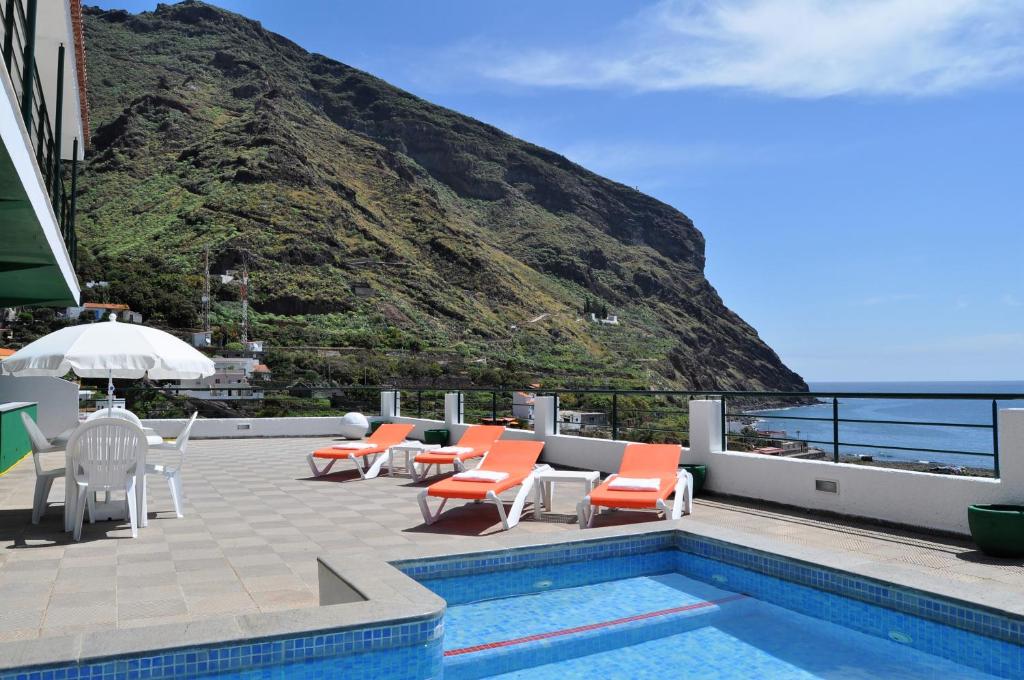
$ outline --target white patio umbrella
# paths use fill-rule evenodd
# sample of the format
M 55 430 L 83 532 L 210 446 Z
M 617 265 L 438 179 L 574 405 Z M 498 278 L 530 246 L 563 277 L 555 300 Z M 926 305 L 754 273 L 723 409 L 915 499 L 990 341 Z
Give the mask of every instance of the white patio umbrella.
M 212 375 L 215 371 L 214 362 L 186 343 L 164 331 L 136 324 L 118 323 L 113 313 L 109 321 L 71 326 L 58 330 L 31 343 L 6 359 L 2 365 L 3 373 L 16 376 L 63 376 L 70 371 L 83 378 L 108 378 L 108 408 L 112 407 L 114 378 L 138 379 L 148 375 L 153 380 L 194 379 Z

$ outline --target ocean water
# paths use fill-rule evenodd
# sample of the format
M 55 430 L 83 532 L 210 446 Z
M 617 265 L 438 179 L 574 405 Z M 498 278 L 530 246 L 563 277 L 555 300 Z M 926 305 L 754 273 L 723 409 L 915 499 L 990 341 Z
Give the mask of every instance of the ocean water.
M 844 455 L 871 455 L 877 460 L 924 462 L 992 469 L 994 448 L 991 400 L 969 400 L 840 398 L 839 419 L 955 423 L 986 426 L 982 427 L 962 427 L 840 422 L 840 453 Z M 945 381 L 941 382 L 826 382 L 809 384 L 811 392 L 870 392 L 930 394 L 935 393 L 1024 394 L 1024 381 Z M 789 419 L 784 416 L 832 418 L 832 403 L 828 402 L 786 409 L 758 411 L 758 415 L 783 417 L 766 418 L 757 424 L 757 429 L 784 430 L 789 437 L 829 443 L 812 445 L 832 453 L 832 423 Z M 998 399 L 997 408 L 1024 408 L 1024 400 Z

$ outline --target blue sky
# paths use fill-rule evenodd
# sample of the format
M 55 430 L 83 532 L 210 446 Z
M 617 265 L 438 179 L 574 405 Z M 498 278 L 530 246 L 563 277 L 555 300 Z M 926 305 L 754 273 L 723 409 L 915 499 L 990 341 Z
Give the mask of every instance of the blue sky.
M 334 0 L 221 0 L 216 4 L 252 17 L 305 47 L 375 74 L 424 98 L 476 117 L 661 199 L 688 214 L 707 237 L 707 275 L 727 304 L 753 325 L 781 357 L 808 380 L 881 380 L 1024 379 L 1024 47 L 1024 3 L 1008 0 L 674 0 L 629 3 L 610 0 L 483 2 L 479 0 L 346 2 Z M 101 0 L 101 7 L 152 10 L 153 0 Z

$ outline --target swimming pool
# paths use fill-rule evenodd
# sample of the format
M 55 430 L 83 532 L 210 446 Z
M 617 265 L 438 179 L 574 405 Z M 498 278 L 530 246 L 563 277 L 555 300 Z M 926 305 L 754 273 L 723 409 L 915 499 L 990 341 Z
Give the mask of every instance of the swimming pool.
M 447 600 L 444 641 L 444 680 L 491 678 L 655 677 L 666 674 L 700 678 L 963 678 L 1024 677 L 1024 660 L 1020 644 L 976 632 L 994 625 L 981 613 L 887 586 L 835 574 L 833 580 L 813 567 L 751 555 L 759 570 L 748 569 L 682 549 L 684 545 L 654 545 L 649 549 L 560 562 L 471 566 L 452 564 L 449 572 L 439 569 L 417 576 L 423 584 Z M 900 601 L 902 610 L 919 607 L 936 615 L 924 618 L 865 600 Z M 995 625 L 1007 639 L 1021 631 L 1002 621 Z M 959 620 L 959 628 L 933 620 L 944 616 Z M 786 580 L 797 575 L 818 586 Z M 843 587 L 857 598 L 838 594 Z M 417 575 L 417 564 L 404 567 Z
M 248 621 L 249 633 L 191 647 L 173 641 L 139 646 L 129 652 L 110 653 L 110 645 L 123 637 L 104 638 L 106 655 L 82 652 L 78 661 L 0 669 L 0 680 L 121 680 L 207 677 L 221 680 L 363 678 L 385 680 L 500 678 L 648 677 L 735 678 L 1024 678 L 1024 617 L 675 529 L 569 541 L 554 540 L 517 548 L 384 561 L 341 556 L 322 570 L 321 597 L 333 588 L 350 603 L 287 612 Z

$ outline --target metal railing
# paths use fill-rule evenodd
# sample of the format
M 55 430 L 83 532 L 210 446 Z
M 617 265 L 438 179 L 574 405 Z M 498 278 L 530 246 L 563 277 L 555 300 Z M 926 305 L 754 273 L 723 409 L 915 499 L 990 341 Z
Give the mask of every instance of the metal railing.
M 36 161 L 45 184 L 50 202 L 73 266 L 77 266 L 77 242 L 75 220 L 79 142 L 76 136 L 73 142 L 70 187 L 66 186 L 64 165 L 61 157 L 64 79 L 65 73 L 66 49 L 63 44 L 59 45 L 57 59 L 56 90 L 53 94 L 53 125 L 47 97 L 43 89 L 36 58 L 36 19 L 38 0 L 0 0 L 0 41 L 4 65 L 10 76 Z
M 842 455 L 857 455 L 853 450 L 896 451 L 990 460 L 994 476 L 999 477 L 999 447 L 998 414 L 1000 401 L 1024 401 L 1024 394 L 1004 393 L 920 393 L 826 392 L 794 393 L 737 392 L 722 395 L 722 448 L 727 451 L 731 441 L 761 441 L 779 439 L 771 434 L 759 433 L 730 432 L 729 420 L 763 420 L 826 425 L 830 437 L 818 438 L 814 435 L 793 437 L 804 444 L 812 444 L 828 447 L 822 452 L 833 462 L 843 462 Z M 853 405 L 858 400 L 919 401 L 947 402 L 952 401 L 981 402 L 986 412 L 986 422 L 973 422 L 934 420 L 909 420 L 894 418 L 872 418 L 842 417 L 842 404 Z M 844 424 L 871 425 L 885 428 L 950 428 L 956 430 L 987 431 L 986 441 L 992 446 L 986 450 L 917 445 L 908 446 L 884 441 L 857 441 L 848 439 L 842 432 Z M 827 415 L 797 415 L 763 412 L 772 409 L 740 410 L 730 415 L 729 406 L 745 399 L 763 399 L 769 395 L 782 399 L 812 399 L 816 403 L 804 405 L 827 408 Z
M 256 382 L 245 385 L 214 385 L 207 387 L 154 386 L 136 385 L 117 390 L 118 395 L 125 397 L 127 407 L 141 417 L 154 419 L 186 417 L 196 410 L 205 418 L 243 418 L 338 415 L 350 411 L 376 413 L 380 406 L 380 386 L 348 386 L 336 388 L 319 388 L 312 397 L 308 395 L 308 389 L 278 384 Z M 81 403 L 83 411 L 105 406 L 105 397 L 99 387 L 94 397 Z
M 970 461 L 971 474 L 999 474 L 998 409 L 1009 402 L 1024 401 L 1024 394 L 1006 393 L 745 392 L 584 389 L 551 389 L 547 390 L 474 387 L 455 388 L 352 385 L 322 389 L 317 396 L 295 396 L 293 387 L 253 384 L 265 396 L 250 403 L 225 402 L 216 406 L 217 398 L 199 399 L 180 394 L 196 388 L 129 388 L 125 396 L 142 417 L 178 417 L 198 406 L 205 417 L 246 417 L 338 414 L 347 411 L 378 413 L 381 390 L 393 391 L 404 416 L 443 421 L 445 393 L 458 392 L 464 423 L 495 422 L 527 429 L 534 427 L 526 398 L 514 394 L 556 397 L 556 433 L 629 441 L 689 443 L 690 429 L 688 401 L 695 399 L 721 400 L 721 445 L 724 450 L 752 451 L 841 462 L 857 462 L 874 465 L 895 465 Z M 858 400 L 878 400 L 886 405 L 921 401 L 920 414 L 960 401 L 955 410 L 967 412 L 971 417 L 950 419 L 930 417 L 865 417 L 857 413 Z M 759 421 L 797 426 L 797 433 L 757 430 Z M 893 452 L 892 460 L 860 460 L 867 450 L 883 456 Z M 970 445 L 957 445 L 956 432 L 972 432 Z M 919 438 L 907 441 L 907 431 L 927 432 Z M 934 460 L 922 462 L 909 454 L 929 455 Z M 935 440 L 953 442 L 945 446 L 928 443 Z M 738 432 L 730 424 L 740 424 Z
M 867 453 L 934 454 L 966 464 L 974 473 L 999 475 L 998 412 L 1001 402 L 1023 401 L 1024 393 L 889 393 L 857 392 L 675 391 L 592 389 L 520 389 L 477 387 L 450 389 L 402 387 L 403 413 L 410 414 L 410 400 L 417 404 L 425 390 L 438 394 L 457 390 L 463 402 L 463 422 L 491 422 L 513 416 L 510 397 L 515 391 L 556 397 L 556 433 L 635 441 L 689 443 L 689 401 L 693 399 L 716 399 L 722 402 L 721 419 L 722 449 L 748 451 L 766 447 L 777 450 L 780 455 L 879 465 L 919 464 L 939 465 L 950 460 L 924 461 L 897 456 L 887 461 L 861 458 Z M 843 415 L 843 403 L 852 408 L 859 399 L 878 399 L 892 402 L 923 401 L 936 404 L 960 401 L 985 405 L 985 421 L 903 418 L 877 418 Z M 920 444 L 907 445 L 889 439 L 890 428 L 915 428 L 939 437 L 947 436 L 947 430 L 965 430 L 985 433 L 985 446 L 977 448 Z M 826 425 L 827 435 L 818 437 L 775 431 L 730 432 L 730 422 L 758 420 Z M 796 407 L 828 408 L 828 416 L 798 415 L 799 409 L 782 414 L 765 412 L 777 409 Z M 867 426 L 876 430 L 870 439 L 860 439 L 846 431 L 849 426 Z M 417 409 L 417 417 L 441 418 L 442 406 L 437 406 L 432 417 Z M 794 447 L 786 450 L 771 445 L 784 443 Z M 591 422 L 583 420 L 588 413 L 595 417 Z
M 445 416 L 444 409 L 444 396 L 447 390 L 437 389 L 400 389 L 399 391 L 402 413 L 413 417 L 432 420 L 443 420 Z

